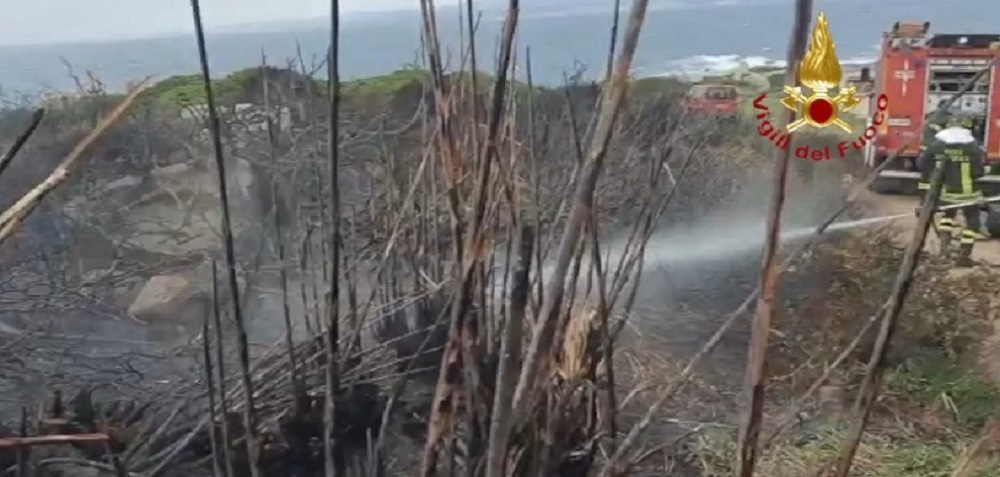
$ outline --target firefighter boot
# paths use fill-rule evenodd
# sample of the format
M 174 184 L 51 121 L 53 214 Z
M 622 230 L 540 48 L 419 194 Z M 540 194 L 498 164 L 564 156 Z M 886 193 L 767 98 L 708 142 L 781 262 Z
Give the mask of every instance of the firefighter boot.
M 965 268 L 974 265 L 971 257 L 974 245 L 978 234 L 975 230 L 969 229 L 964 229 L 961 233 L 960 245 L 957 258 L 956 259 L 956 266 Z
M 939 240 L 939 255 L 944 256 L 948 256 L 951 252 L 951 247 L 956 229 L 956 224 L 953 218 L 943 214 L 937 221 L 937 233 Z

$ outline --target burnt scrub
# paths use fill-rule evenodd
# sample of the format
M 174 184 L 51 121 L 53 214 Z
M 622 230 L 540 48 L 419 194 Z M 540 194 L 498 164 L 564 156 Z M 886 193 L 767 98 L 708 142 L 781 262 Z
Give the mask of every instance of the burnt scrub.
M 982 291 L 996 284 L 996 276 L 985 270 L 955 277 L 947 261 L 928 254 L 917 273 L 917 279 L 901 318 L 899 333 L 893 345 L 883 393 L 859 452 L 857 474 L 868 477 L 894 477 L 916 471 L 928 475 L 949 474 L 962 456 L 962 450 L 990 428 L 998 388 L 989 362 L 983 357 L 991 348 L 994 310 Z M 854 393 L 860 380 L 859 373 L 870 352 L 875 333 L 869 333 L 816 393 L 803 401 L 801 396 L 850 343 L 884 302 L 901 250 L 886 233 L 872 231 L 822 245 L 785 277 L 786 282 L 803 280 L 817 270 L 824 270 L 819 281 L 813 280 L 812 295 L 786 295 L 784 307 L 775 326 L 776 342 L 772 349 L 772 398 L 766 412 L 772 425 L 764 434 L 773 433 L 775 424 L 785 422 L 789 426 L 779 435 L 761 466 L 769 475 L 784 476 L 802 475 L 818 471 L 836 457 Z M 724 429 L 715 429 L 696 438 L 691 449 L 695 460 L 701 463 L 703 475 L 725 475 L 731 464 L 733 435 Z

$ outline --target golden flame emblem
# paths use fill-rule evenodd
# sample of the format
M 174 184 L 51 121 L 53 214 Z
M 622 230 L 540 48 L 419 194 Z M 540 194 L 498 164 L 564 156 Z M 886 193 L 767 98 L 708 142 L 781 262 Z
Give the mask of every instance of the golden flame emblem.
M 811 90 L 812 94 L 806 97 L 801 87 L 784 86 L 786 97 L 780 101 L 784 106 L 800 115 L 800 118 L 790 123 L 787 128 L 790 133 L 806 124 L 818 128 L 824 128 L 832 124 L 838 126 L 846 132 L 851 133 L 851 126 L 839 117 L 840 113 L 849 111 L 861 102 L 856 97 L 856 87 L 840 88 L 836 96 L 829 96 L 830 89 L 839 87 L 843 74 L 825 14 L 820 12 L 812 33 L 810 45 L 800 64 L 799 71 L 800 82 Z

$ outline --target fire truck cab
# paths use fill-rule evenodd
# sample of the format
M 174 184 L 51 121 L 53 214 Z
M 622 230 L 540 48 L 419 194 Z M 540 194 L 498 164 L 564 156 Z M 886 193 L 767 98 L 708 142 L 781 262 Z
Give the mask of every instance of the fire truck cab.
M 930 23 L 899 22 L 883 35 L 880 57 L 875 67 L 876 76 L 870 105 L 869 124 L 874 116 L 878 95 L 885 94 L 888 99 L 887 118 L 878 126 L 876 137 L 865 145 L 865 163 L 874 169 L 888 158 L 898 154 L 899 158 L 880 172 L 873 185 L 875 192 L 886 194 L 917 194 L 920 175 L 915 163 L 920 150 L 926 118 L 937 109 L 938 105 L 954 96 L 974 77 L 984 69 L 989 69 L 950 109 L 951 115 L 970 120 L 974 134 L 986 153 L 988 175 L 980 181 L 987 196 L 1000 195 L 1000 175 L 993 175 L 1000 171 L 1000 68 L 994 62 L 1000 55 L 1000 34 L 930 34 Z M 1000 221 L 1000 214 L 991 213 L 991 222 Z

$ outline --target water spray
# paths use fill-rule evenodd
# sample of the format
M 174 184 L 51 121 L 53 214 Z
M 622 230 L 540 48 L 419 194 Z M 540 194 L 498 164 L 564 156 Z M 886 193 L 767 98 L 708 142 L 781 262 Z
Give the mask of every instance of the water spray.
M 646 251 L 646 259 L 651 262 L 666 265 L 690 265 L 695 266 L 712 262 L 726 262 L 752 256 L 761 250 L 763 235 L 763 224 L 758 221 L 736 222 L 723 223 L 708 223 L 692 229 L 670 231 L 663 234 L 658 234 L 651 238 Z M 866 218 L 835 223 L 827 227 L 824 232 L 840 231 L 889 222 L 912 217 L 912 214 L 897 214 L 888 216 Z M 816 226 L 790 228 L 783 231 L 779 240 L 783 243 L 805 239 L 816 235 Z
M 913 216 L 910 214 L 897 214 L 887 216 L 873 217 L 841 222 L 834 223 L 825 228 L 823 232 L 828 232 L 841 230 L 845 230 L 888 222 Z M 807 238 L 817 234 L 816 227 L 809 227 L 805 228 L 800 228 L 782 233 L 781 238 L 782 242 Z
M 762 249 L 763 223 L 756 218 L 727 218 L 723 220 L 716 219 L 701 223 L 694 227 L 684 227 L 653 235 L 647 244 L 645 258 L 652 265 L 687 266 L 698 267 L 713 262 L 727 262 L 753 256 Z M 916 214 L 912 212 L 836 222 L 825 228 L 822 233 L 836 232 L 883 224 L 902 219 L 913 219 Z M 817 235 L 817 227 L 813 225 L 787 228 L 780 235 L 780 243 L 786 243 L 807 239 Z M 979 200 L 940 206 L 937 211 L 955 210 L 960 208 L 1000 202 L 1000 195 Z M 603 253 L 607 253 L 612 263 L 616 263 L 624 252 L 624 242 L 614 240 L 605 243 Z
M 909 213 L 867 218 L 849 221 L 835 223 L 826 228 L 825 231 L 833 231 L 849 229 L 888 222 L 903 218 L 912 217 Z M 994 196 L 976 200 L 940 206 L 935 209 L 937 212 L 960 209 L 973 206 L 981 206 L 986 204 L 1000 202 L 1000 196 Z M 815 234 L 815 228 L 801 228 L 781 234 L 781 241 L 794 240 L 808 237 Z
M 694 232 L 686 231 L 653 238 L 647 250 L 647 259 L 665 264 L 700 263 L 714 261 L 727 261 L 738 257 L 751 255 L 759 251 L 762 244 L 756 237 L 763 237 L 763 225 L 758 222 L 749 237 L 744 233 L 733 233 L 725 227 L 706 233 L 704 229 Z M 864 218 L 833 223 L 824 229 L 823 233 L 842 231 L 883 224 L 902 219 L 913 218 L 914 213 L 902 213 L 890 215 Z M 789 228 L 780 234 L 780 242 L 784 243 L 807 239 L 817 235 L 817 226 Z M 938 210 L 951 210 L 974 205 L 993 202 L 1000 202 L 1000 196 L 971 202 L 941 206 Z M 732 229 L 747 230 L 739 224 Z

